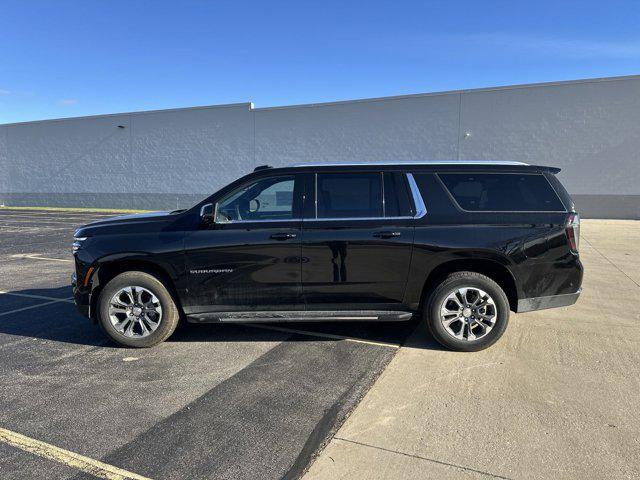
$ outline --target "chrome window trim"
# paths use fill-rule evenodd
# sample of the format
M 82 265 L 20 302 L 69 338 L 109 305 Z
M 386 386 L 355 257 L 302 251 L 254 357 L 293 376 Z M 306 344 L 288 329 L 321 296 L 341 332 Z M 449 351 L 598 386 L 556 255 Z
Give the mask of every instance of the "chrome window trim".
M 427 214 L 427 210 L 420 192 L 414 177 L 412 173 L 407 173 L 406 177 L 409 184 L 414 203 L 416 210 L 413 218 L 418 219 L 423 218 Z
M 381 171 L 380 174 L 381 191 L 382 203 L 382 213 L 383 213 L 382 217 L 386 218 L 386 204 L 385 200 L 384 179 L 384 172 Z
M 304 220 L 301 218 L 291 218 L 289 219 L 263 219 L 257 220 L 259 219 L 253 220 L 235 220 L 227 222 L 216 222 L 217 225 L 228 225 L 232 224 L 253 223 L 273 223 L 277 222 L 281 223 L 290 222 L 300 222 Z
M 317 220 L 318 216 L 318 175 L 316 171 L 314 174 L 314 189 L 315 201 L 314 208 L 315 217 Z
M 399 216 L 397 217 L 353 217 L 331 218 L 303 218 L 302 221 L 305 222 L 311 222 L 334 221 L 352 221 L 356 220 L 369 221 L 376 220 L 374 221 L 387 220 L 410 220 L 416 218 L 411 216 Z
M 397 216 L 393 217 L 354 217 L 332 218 L 301 218 L 285 219 L 247 220 L 233 221 L 222 223 L 216 223 L 219 225 L 225 225 L 247 223 L 273 223 L 277 222 L 281 223 L 308 222 L 337 221 L 349 221 L 360 220 L 364 221 L 379 220 L 410 220 L 416 218 L 412 216 Z

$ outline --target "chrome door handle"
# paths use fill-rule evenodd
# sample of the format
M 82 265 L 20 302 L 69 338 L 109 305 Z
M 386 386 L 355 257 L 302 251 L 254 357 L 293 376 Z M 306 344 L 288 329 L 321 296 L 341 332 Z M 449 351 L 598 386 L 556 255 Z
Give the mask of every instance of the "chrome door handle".
M 375 232 L 373 235 L 374 237 L 386 239 L 387 238 L 401 237 L 401 232 L 393 231 L 381 231 L 379 232 Z
M 272 239 L 281 241 L 296 238 L 298 234 L 294 233 L 275 233 L 277 234 L 273 234 L 269 237 Z

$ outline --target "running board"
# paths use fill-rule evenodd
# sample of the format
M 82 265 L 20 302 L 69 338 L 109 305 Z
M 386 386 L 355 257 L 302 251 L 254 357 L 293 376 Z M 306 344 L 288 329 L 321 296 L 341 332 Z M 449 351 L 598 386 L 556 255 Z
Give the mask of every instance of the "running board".
M 377 311 L 360 310 L 356 311 L 258 311 L 236 312 L 216 312 L 187 315 L 188 322 L 193 323 L 244 323 L 267 322 L 320 322 L 343 321 L 406 321 L 412 319 L 413 313 L 404 311 Z

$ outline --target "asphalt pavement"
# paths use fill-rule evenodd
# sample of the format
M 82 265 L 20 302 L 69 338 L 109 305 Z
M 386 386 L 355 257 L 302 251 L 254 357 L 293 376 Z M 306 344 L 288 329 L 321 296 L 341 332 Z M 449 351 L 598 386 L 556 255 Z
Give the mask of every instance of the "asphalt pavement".
M 153 349 L 135 350 L 116 347 L 95 325 L 75 311 L 69 286 L 73 265 L 70 249 L 75 227 L 109 214 L 10 210 L 0 209 L 0 408 L 0 477 L 4 479 L 101 478 L 298 478 L 395 355 L 399 346 L 416 326 L 414 322 L 383 324 L 348 323 L 265 325 L 187 325 L 180 328 L 168 341 Z

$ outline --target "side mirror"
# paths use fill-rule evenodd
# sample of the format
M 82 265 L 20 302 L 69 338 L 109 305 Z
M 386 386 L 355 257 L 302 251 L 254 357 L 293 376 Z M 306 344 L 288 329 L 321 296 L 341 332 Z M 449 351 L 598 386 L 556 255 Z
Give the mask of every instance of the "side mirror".
M 217 209 L 217 203 L 214 208 L 214 205 L 210 203 L 202 206 L 200 212 L 200 219 L 202 224 L 208 227 L 215 225 L 215 220 Z

